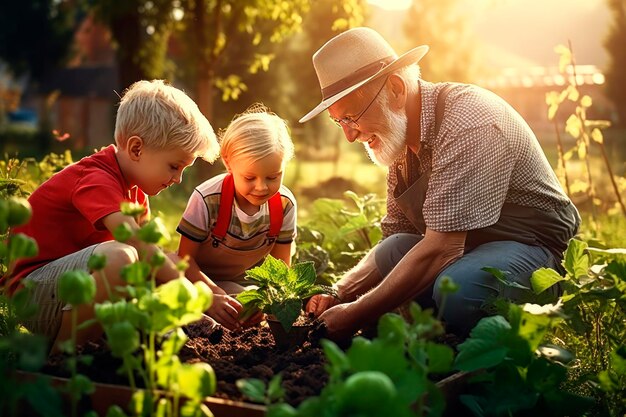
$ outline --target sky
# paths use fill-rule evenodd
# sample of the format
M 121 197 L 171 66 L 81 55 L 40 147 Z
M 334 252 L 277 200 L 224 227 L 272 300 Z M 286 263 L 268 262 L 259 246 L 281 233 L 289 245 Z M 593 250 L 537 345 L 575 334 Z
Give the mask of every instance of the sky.
M 571 41 L 577 62 L 581 64 L 593 64 L 603 69 L 607 64 L 608 56 L 602 44 L 608 33 L 610 14 L 604 0 L 461 0 L 461 4 L 468 9 L 464 12 L 472 23 L 473 32 L 489 65 L 505 67 L 510 66 L 556 65 L 558 59 L 553 48 L 558 44 L 566 44 Z M 369 4 L 389 10 L 383 13 L 395 14 L 389 24 L 395 32 L 399 32 L 402 25 L 397 25 L 397 20 L 402 18 L 402 11 L 411 5 L 411 0 L 368 0 Z M 373 22 L 381 20 L 374 17 Z

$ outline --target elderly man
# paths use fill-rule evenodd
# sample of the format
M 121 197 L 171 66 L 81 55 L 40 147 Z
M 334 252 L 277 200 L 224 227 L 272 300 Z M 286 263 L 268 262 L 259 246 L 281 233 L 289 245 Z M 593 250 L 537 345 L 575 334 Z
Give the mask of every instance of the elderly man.
M 421 79 L 417 63 L 428 51 L 428 46 L 419 46 L 399 56 L 380 34 L 370 28 L 355 28 L 335 36 L 315 53 L 313 61 L 323 96 L 322 102 L 299 121 L 305 122 L 327 109 L 332 120 L 341 127 L 347 140 L 361 142 L 374 162 L 387 167 L 387 212 L 382 224 L 384 239 L 352 270 L 336 283 L 339 299 L 324 295 L 314 296 L 307 305 L 307 310 L 318 315 L 326 323 L 330 338 L 348 337 L 363 326 L 374 323 L 379 316 L 412 300 L 443 307 L 442 316 L 449 330 L 465 336 L 485 313 L 485 305 L 498 298 L 520 301 L 533 301 L 530 292 L 501 282 L 483 268 L 488 266 L 505 271 L 507 281 L 529 287 L 531 273 L 541 267 L 558 268 L 568 241 L 577 231 L 580 221 L 578 212 L 560 185 L 531 129 L 515 110 L 495 94 L 473 85 L 428 82 Z M 440 284 L 445 275 L 461 287 L 443 305 Z M 558 288 L 549 289 L 556 298 Z

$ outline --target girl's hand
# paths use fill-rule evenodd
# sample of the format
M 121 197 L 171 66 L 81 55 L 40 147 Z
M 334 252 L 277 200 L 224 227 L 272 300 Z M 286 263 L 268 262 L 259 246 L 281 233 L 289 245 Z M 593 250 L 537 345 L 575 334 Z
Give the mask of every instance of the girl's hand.
M 262 311 L 257 311 L 257 312 L 247 319 L 241 322 L 240 323 L 241 326 L 245 328 L 250 327 L 257 325 L 262 321 L 265 319 L 265 315 Z
M 213 302 L 210 308 L 208 309 L 207 314 L 223 326 L 230 330 L 237 330 L 240 326 L 238 317 L 243 307 L 236 299 L 226 294 L 222 294 L 214 293 L 213 298 Z

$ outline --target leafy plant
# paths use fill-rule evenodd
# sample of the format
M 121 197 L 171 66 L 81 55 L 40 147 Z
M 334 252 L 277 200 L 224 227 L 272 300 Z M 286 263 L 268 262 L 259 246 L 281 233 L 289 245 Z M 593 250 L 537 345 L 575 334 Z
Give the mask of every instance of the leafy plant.
M 70 340 L 64 341 L 60 344 L 61 351 L 67 353 L 69 356 L 67 363 L 70 371 L 70 378 L 68 383 L 65 388 L 70 397 L 72 417 L 77 416 L 79 399 L 85 394 L 89 394 L 93 393 L 95 389 L 91 380 L 85 376 L 77 373 L 77 366 L 78 360 L 89 365 L 93 357 L 86 355 L 78 356 L 76 346 L 76 333 L 78 329 L 78 325 L 77 321 L 78 315 L 77 309 L 80 305 L 92 303 L 96 292 L 96 286 L 94 278 L 85 271 L 77 270 L 65 272 L 59 279 L 58 290 L 60 299 L 66 303 L 72 305 L 71 316 L 71 335 Z M 91 411 L 88 415 L 92 416 L 96 416 L 95 412 Z
M 371 416 L 389 415 L 398 416 L 440 416 L 445 406 L 442 394 L 429 376 L 450 371 L 454 353 L 450 347 L 431 341 L 444 332 L 441 322 L 433 318 L 431 311 L 424 311 L 414 302 L 410 307 L 411 323 L 406 322 L 401 316 L 393 313 L 385 314 L 378 323 L 378 335 L 372 341 L 360 336 L 353 339 L 351 347 L 345 352 L 330 340 L 321 340 L 328 363 L 329 382 L 318 397 L 312 397 L 302 402 L 297 409 L 285 403 L 272 404 L 268 409 L 267 417 L 292 416 L 308 417 L 319 416 L 335 417 L 348 415 Z
M 176 355 L 188 339 L 181 327 L 202 318 L 212 301 L 212 293 L 206 284 L 199 282 L 193 284 L 181 274 L 187 265 L 180 264 L 181 277 L 156 287 L 156 272 L 165 260 L 165 255 L 160 252 L 148 259 L 142 259 L 125 267 L 121 273 L 127 285 L 119 290 L 126 294 L 126 298 L 108 300 L 95 306 L 96 318 L 104 329 L 113 356 L 123 359 L 120 372 L 127 374 L 133 392 L 131 409 L 136 415 L 183 416 L 211 416 L 211 412 L 202 402 L 204 398 L 214 393 L 216 386 L 215 374 L 208 363 L 183 364 Z M 144 242 L 157 244 L 165 240 L 168 236 L 160 219 L 153 219 L 136 232 L 136 236 Z M 117 239 L 124 240 L 130 238 L 134 233 L 127 227 L 122 226 L 114 232 Z M 128 215 L 140 214 L 134 205 L 122 205 L 122 212 Z M 122 409 L 114 408 L 111 416 L 124 416 Z M 103 262 L 94 262 L 94 267 L 100 269 L 104 267 Z M 135 375 L 140 377 L 143 389 L 139 389 Z
M 316 284 L 316 273 L 312 262 L 297 263 L 289 267 L 282 261 L 268 255 L 262 265 L 246 271 L 246 278 L 256 282 L 256 288 L 246 290 L 238 294 L 237 298 L 244 307 L 241 317 L 243 321 L 259 310 L 265 313 L 275 315 L 287 333 L 290 330 L 296 320 L 300 315 L 303 309 L 303 300 L 317 294 L 335 294 L 335 290 L 328 286 Z
M 237 388 L 252 401 L 268 405 L 284 400 L 285 392 L 281 385 L 282 381 L 281 374 L 275 374 L 267 384 L 263 380 L 255 378 L 243 379 L 236 381 Z
M 587 196 L 591 204 L 594 227 L 598 228 L 596 209 L 601 203 L 595 181 L 592 175 L 590 153 L 592 145 L 596 147 L 600 152 L 604 166 L 602 170 L 602 175 L 607 175 L 610 181 L 615 199 L 611 211 L 617 213 L 621 211 L 622 215 L 626 217 L 626 208 L 621 195 L 624 190 L 624 178 L 616 176 L 613 172 L 604 143 L 604 137 L 602 130 L 610 127 L 610 122 L 606 120 L 588 120 L 587 113 L 594 102 L 590 96 L 581 94 L 578 87 L 575 62 L 571 46 L 558 45 L 554 50 L 560 55 L 559 68 L 565 79 L 566 85 L 561 92 L 553 91 L 546 94 L 546 102 L 548 106 L 548 118 L 553 121 L 557 135 L 558 167 L 557 174 L 559 174 L 569 196 L 581 193 Z M 572 149 L 565 150 L 557 120 L 558 112 L 564 104 L 568 102 L 574 106 L 574 111 L 568 115 L 565 124 L 565 131 L 576 140 Z M 570 182 L 567 166 L 570 160 L 576 156 L 583 163 L 586 179 Z
M 299 226 L 296 257 L 297 262 L 313 261 L 318 275 L 325 283 L 330 284 L 336 282 L 341 274 L 354 266 L 382 237 L 380 222 L 384 214 L 384 200 L 371 193 L 360 196 L 350 190 L 344 193 L 347 200 L 321 198 L 314 201 L 308 221 L 305 226 Z
M 554 285 L 560 285 L 564 292 L 562 299 L 562 309 L 565 319 L 559 322 L 553 333 L 554 341 L 573 350 L 576 357 L 575 366 L 568 376 L 567 385 L 596 395 L 603 410 L 611 415 L 617 415 L 626 408 L 626 379 L 623 372 L 625 352 L 623 346 L 626 339 L 626 249 L 599 249 L 590 247 L 586 242 L 572 239 L 566 249 L 563 265 L 566 272 L 564 276 L 551 269 L 543 268 L 534 273 L 531 280 L 533 290 L 539 293 Z
M 469 339 L 458 346 L 459 353 L 455 361 L 455 369 L 469 372 L 483 370 L 472 379 L 468 394 L 461 396 L 461 400 L 475 416 L 503 416 L 522 415 L 567 416 L 583 415 L 593 404 L 594 400 L 563 389 L 563 385 L 566 380 L 571 354 L 555 346 L 542 346 L 541 343 L 550 330 L 563 319 L 561 304 L 543 306 L 528 304 L 523 306 L 511 305 L 509 309 L 509 317 L 508 322 L 503 316 L 493 316 L 482 319 L 472 331 Z
M 2 281 L 0 288 L 0 376 L 0 393 L 0 415 L 18 415 L 23 409 L 25 400 L 35 414 L 46 416 L 62 416 L 60 395 L 51 385 L 49 378 L 38 376 L 26 382 L 17 376 L 17 370 L 36 372 L 44 365 L 49 350 L 44 336 L 29 334 L 19 323 L 33 315 L 36 309 L 28 301 L 31 288 L 27 285 L 10 296 Z M 18 259 L 35 255 L 37 251 L 36 242 L 22 234 L 17 234 L 7 238 L 10 228 L 27 222 L 31 214 L 30 204 L 22 198 L 6 196 L 15 194 L 16 189 L 0 190 L 0 263 L 0 275 L 6 277 Z

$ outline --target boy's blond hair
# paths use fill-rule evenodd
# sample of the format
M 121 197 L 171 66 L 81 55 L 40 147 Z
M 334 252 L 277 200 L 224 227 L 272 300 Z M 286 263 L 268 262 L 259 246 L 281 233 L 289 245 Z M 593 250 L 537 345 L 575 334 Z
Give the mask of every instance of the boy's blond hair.
M 294 156 L 294 146 L 286 122 L 281 118 L 267 109 L 264 105 L 257 103 L 248 108 L 243 114 L 236 115 L 224 132 L 220 132 L 220 153 L 223 159 L 232 159 L 244 156 L 256 161 L 275 153 L 282 155 L 284 163 L 288 161 Z
M 155 149 L 182 149 L 212 163 L 219 155 L 219 148 L 213 128 L 199 109 L 195 102 L 182 91 L 166 83 L 162 80 L 143 80 L 134 83 L 126 90 L 121 99 L 117 113 L 115 128 L 115 140 L 118 147 L 125 148 L 128 139 L 133 136 L 140 136 L 148 148 Z

